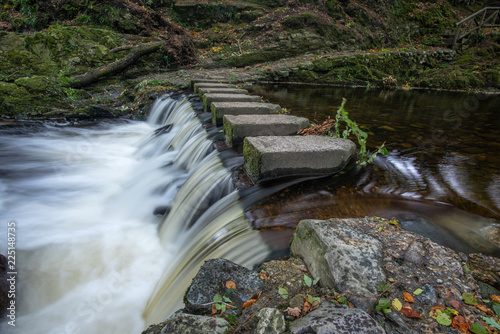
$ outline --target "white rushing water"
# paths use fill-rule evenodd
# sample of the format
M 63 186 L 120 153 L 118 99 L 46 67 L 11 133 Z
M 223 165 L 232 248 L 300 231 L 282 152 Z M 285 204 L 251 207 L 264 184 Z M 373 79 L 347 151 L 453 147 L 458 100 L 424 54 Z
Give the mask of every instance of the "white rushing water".
M 182 295 L 204 259 L 224 256 L 248 267 L 267 256 L 267 250 L 257 233 L 249 229 L 237 194 L 232 187 L 230 173 L 223 165 L 189 103 L 164 99 L 157 101 L 149 122 L 115 122 L 86 127 L 62 127 L 44 124 L 33 127 L 0 128 L 0 218 L 1 226 L 0 253 L 7 254 L 7 224 L 14 221 L 16 226 L 16 327 L 3 322 L 0 328 L 1 333 L 140 333 L 154 320 L 162 321 L 178 307 L 182 306 Z M 171 207 L 166 221 L 153 213 L 157 207 Z

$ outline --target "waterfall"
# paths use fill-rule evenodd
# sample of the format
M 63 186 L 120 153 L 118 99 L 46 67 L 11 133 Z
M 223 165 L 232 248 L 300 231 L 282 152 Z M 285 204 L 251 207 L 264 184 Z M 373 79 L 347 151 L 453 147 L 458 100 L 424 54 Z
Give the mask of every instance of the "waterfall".
M 162 321 L 182 306 L 182 296 L 204 260 L 221 256 L 250 268 L 268 256 L 269 248 L 262 240 L 260 233 L 249 228 L 241 198 L 231 181 L 231 171 L 241 159 L 226 160 L 213 146 L 213 141 L 221 136 L 217 129 L 205 130 L 202 121 L 207 115 L 198 115 L 189 99 L 162 97 L 154 103 L 148 122 L 122 121 L 105 122 L 89 127 L 73 127 L 47 123 L 31 127 L 0 128 L 0 159 L 14 163 L 0 165 L 0 220 L 4 222 L 1 232 L 6 234 L 6 222 L 15 221 L 18 227 L 17 256 L 17 317 L 16 328 L 0 323 L 0 332 L 15 333 L 139 333 L 151 323 Z M 0 253 L 6 254 L 6 239 L 1 239 Z

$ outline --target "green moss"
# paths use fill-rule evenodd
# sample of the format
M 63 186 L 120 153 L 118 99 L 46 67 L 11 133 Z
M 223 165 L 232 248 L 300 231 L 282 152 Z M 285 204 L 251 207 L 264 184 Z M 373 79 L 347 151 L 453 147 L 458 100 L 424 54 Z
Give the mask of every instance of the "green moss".
M 244 164 L 244 168 L 247 173 L 251 178 L 254 183 L 259 183 L 259 178 L 261 167 L 261 156 L 257 150 L 253 146 L 249 144 L 246 137 L 244 140 L 243 148 Z
M 226 140 L 227 145 L 231 146 L 233 145 L 232 141 L 233 135 L 233 131 L 232 127 L 229 123 L 229 122 L 224 121 L 223 124 L 224 133 L 225 137 L 225 142 Z
M 59 86 L 57 79 L 52 77 L 42 76 L 34 76 L 30 78 L 23 78 L 17 79 L 14 83 L 18 86 L 26 88 L 29 92 L 34 93 L 41 93 L 49 95 L 49 96 L 60 95 L 62 94 L 62 90 Z

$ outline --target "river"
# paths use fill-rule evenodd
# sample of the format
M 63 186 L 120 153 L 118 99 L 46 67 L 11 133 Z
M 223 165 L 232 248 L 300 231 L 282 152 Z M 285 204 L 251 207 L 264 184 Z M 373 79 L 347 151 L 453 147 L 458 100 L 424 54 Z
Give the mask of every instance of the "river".
M 376 215 L 400 218 L 408 228 L 432 235 L 444 230 L 443 241 L 465 251 L 473 251 L 484 246 L 484 232 L 499 215 L 500 199 L 498 160 L 498 97 L 482 96 L 437 92 L 389 92 L 319 88 L 307 91 L 299 87 L 253 87 L 255 92 L 291 110 L 292 114 L 320 119 L 336 110 L 342 97 L 346 97 L 348 110 L 353 119 L 367 127 L 373 146 L 385 141 L 390 153 L 366 168 L 354 168 L 342 176 L 311 180 L 288 185 L 273 184 L 255 189 L 252 196 L 262 199 L 255 204 L 237 192 L 231 182 L 231 171 L 242 163 L 241 156 L 228 150 L 221 154 L 214 150 L 212 141 L 222 137 L 217 128 L 206 131 L 192 105 L 179 99 L 158 99 L 148 122 L 125 120 L 102 121 L 97 124 L 64 124 L 52 122 L 0 123 L 0 217 L 2 235 L 0 253 L 7 254 L 7 224 L 15 224 L 16 278 L 16 328 L 4 323 L 0 329 L 8 333 L 140 333 L 148 324 L 160 321 L 181 306 L 185 289 L 204 259 L 222 256 L 249 267 L 286 247 L 290 232 L 261 233 L 251 229 L 250 225 L 296 224 L 300 218 L 326 218 L 332 216 Z M 463 232 L 453 232 L 457 239 L 449 239 L 450 220 L 456 231 L 476 231 L 477 238 L 464 239 Z M 498 255 L 498 250 L 490 244 L 484 251 Z M 466 106 L 460 110 L 453 110 L 455 104 Z

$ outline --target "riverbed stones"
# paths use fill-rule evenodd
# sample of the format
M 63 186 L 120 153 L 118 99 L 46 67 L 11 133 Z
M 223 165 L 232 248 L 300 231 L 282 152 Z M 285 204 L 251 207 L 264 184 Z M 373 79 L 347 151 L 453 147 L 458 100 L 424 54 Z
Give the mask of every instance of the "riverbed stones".
M 228 297 L 238 310 L 241 310 L 241 306 L 255 294 L 261 290 L 263 286 L 263 282 L 258 274 L 246 268 L 224 259 L 219 258 L 206 261 L 202 266 L 193 280 L 184 297 L 184 301 L 187 311 L 194 314 L 207 314 L 211 313 L 214 295 L 218 294 Z M 225 288 L 228 281 L 234 282 L 236 287 L 236 291 L 229 291 Z M 227 310 L 228 313 L 232 310 Z
M 204 110 L 206 111 L 210 110 L 211 103 L 216 102 L 260 102 L 262 97 L 253 95 L 235 94 L 213 93 L 203 94 L 203 102 Z
M 357 307 L 366 310 L 372 310 L 378 300 L 378 286 L 387 279 L 383 269 L 383 259 L 382 246 L 380 241 L 368 235 L 351 228 L 340 220 L 331 219 L 327 221 L 317 220 L 304 220 L 299 223 L 293 237 L 290 250 L 293 255 L 302 259 L 311 273 L 315 277 L 319 277 L 323 286 L 336 289 L 342 293 L 349 292 L 349 300 Z
M 294 334 L 317 333 L 368 334 L 382 334 L 387 332 L 365 312 L 359 309 L 353 308 L 340 304 L 336 304 L 329 302 L 322 302 L 319 308 L 309 313 L 303 317 L 293 321 L 290 325 L 290 333 Z
M 284 332 L 286 328 L 285 320 L 283 314 L 278 309 L 274 308 L 263 308 L 258 312 L 257 317 L 259 321 L 253 334 L 280 334 Z
M 213 102 L 211 105 L 212 123 L 218 126 L 223 125 L 223 119 L 224 115 L 262 115 L 277 114 L 281 111 L 281 107 L 276 104 L 267 103 L 251 102 Z
M 209 334 L 224 334 L 229 328 L 229 323 L 225 320 L 221 318 L 181 313 L 173 316 L 163 323 L 152 325 L 149 328 L 142 332 L 142 334 L 164 334 L 171 333 L 194 334 L 204 333 Z
M 244 166 L 245 170 L 255 184 L 265 181 L 284 177 L 315 176 L 327 175 L 335 173 L 341 170 L 355 154 L 356 145 L 352 141 L 345 139 L 322 136 L 265 136 L 261 137 L 245 137 L 243 149 L 244 153 Z
M 295 135 L 300 130 L 309 127 L 309 120 L 306 118 L 287 115 L 224 115 L 224 131 L 226 143 L 230 146 L 234 146 L 242 144 L 244 138 L 250 136 L 254 137 L 261 136 L 280 136 Z

